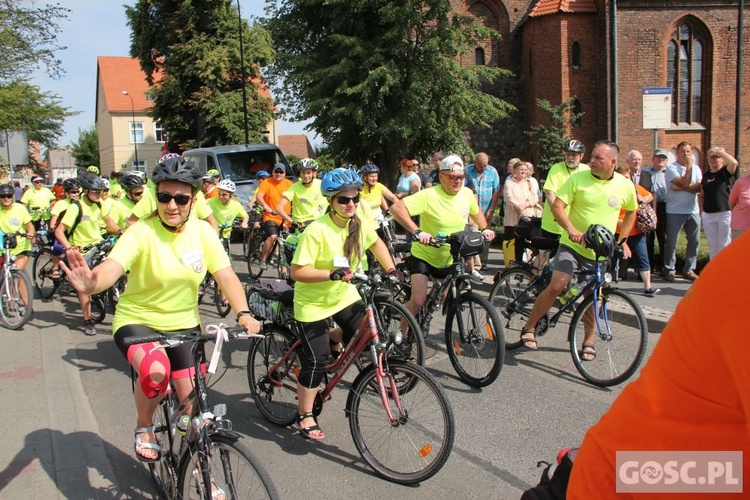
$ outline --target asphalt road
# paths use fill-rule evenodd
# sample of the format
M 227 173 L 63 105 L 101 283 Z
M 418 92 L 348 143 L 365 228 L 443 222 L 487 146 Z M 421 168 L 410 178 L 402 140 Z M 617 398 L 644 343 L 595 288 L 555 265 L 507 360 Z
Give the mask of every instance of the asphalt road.
M 458 379 L 443 349 L 442 330 L 433 325 L 427 367 L 444 387 L 452 404 L 457 428 L 453 452 L 443 469 L 431 479 L 415 486 L 400 486 L 381 479 L 370 470 L 355 449 L 344 413 L 348 385 L 343 383 L 324 407 L 319 421 L 327 436 L 323 444 L 303 440 L 294 429 L 277 427 L 267 422 L 257 410 L 248 391 L 246 368 L 248 342 L 231 341 L 219 371 L 211 382 L 211 403 L 226 402 L 235 429 L 247 435 L 251 449 L 264 461 L 283 498 L 394 498 L 405 496 L 416 499 L 457 498 L 518 498 L 523 490 L 536 484 L 542 470 L 535 468 L 538 460 L 553 460 L 562 447 L 579 445 L 586 431 L 606 410 L 623 387 L 597 388 L 586 383 L 575 370 L 565 341 L 567 325 L 561 324 L 540 340 L 540 349 L 534 352 L 520 350 L 507 353 L 504 367 L 497 382 L 482 390 L 470 388 Z M 151 497 L 155 495 L 146 467 L 135 459 L 133 452 L 134 407 L 130 393 L 129 369 L 109 336 L 110 316 L 100 328 L 100 334 L 92 338 L 82 335 L 76 297 L 69 295 L 55 301 L 38 303 L 37 311 L 52 322 L 70 325 L 74 348 L 62 354 L 65 361 L 77 367 L 123 497 Z M 201 306 L 202 317 L 207 324 L 218 320 L 211 304 Z M 245 278 L 245 263 L 235 258 L 235 266 L 241 279 Z M 650 334 L 649 353 L 658 340 L 658 334 Z M 239 245 L 233 245 L 233 251 L 240 253 Z M 350 383 L 353 379 L 353 373 L 346 377 Z

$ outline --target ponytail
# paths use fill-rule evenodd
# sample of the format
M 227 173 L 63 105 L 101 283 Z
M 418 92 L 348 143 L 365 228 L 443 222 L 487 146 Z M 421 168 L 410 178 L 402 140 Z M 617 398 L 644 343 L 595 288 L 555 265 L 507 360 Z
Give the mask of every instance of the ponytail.
M 362 254 L 362 249 L 360 239 L 361 222 L 356 212 L 349 222 L 349 232 L 344 244 L 344 253 L 348 258 L 350 263 L 361 260 Z

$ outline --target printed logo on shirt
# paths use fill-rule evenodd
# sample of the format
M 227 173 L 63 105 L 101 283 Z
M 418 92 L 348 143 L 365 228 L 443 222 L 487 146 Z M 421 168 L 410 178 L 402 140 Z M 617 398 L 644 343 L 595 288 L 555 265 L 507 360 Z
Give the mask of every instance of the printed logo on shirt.
M 197 249 L 193 249 L 182 254 L 180 258 L 183 263 L 186 267 L 190 267 L 194 272 L 199 273 L 204 272 L 204 267 L 203 256 L 201 251 Z
M 620 206 L 620 204 L 619 199 L 615 196 L 613 196 L 608 199 L 608 205 L 613 208 Z
M 12 226 L 20 226 L 21 224 L 21 223 L 20 219 L 14 217 L 9 220 L 9 221 Z

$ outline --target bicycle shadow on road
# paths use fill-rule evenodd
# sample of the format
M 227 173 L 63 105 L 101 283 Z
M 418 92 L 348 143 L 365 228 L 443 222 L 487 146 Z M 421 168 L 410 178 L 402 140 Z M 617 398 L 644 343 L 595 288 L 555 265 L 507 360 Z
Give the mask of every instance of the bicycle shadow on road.
M 83 431 L 66 434 L 56 430 L 41 429 L 29 433 L 25 438 L 24 446 L 0 473 L 0 496 L 10 495 L 12 491 L 1 494 L 16 478 L 21 478 L 41 474 L 37 469 L 39 463 L 63 498 L 89 498 L 110 499 L 155 497 L 154 492 L 141 489 L 130 484 L 118 484 L 109 467 L 102 467 L 91 458 L 102 455 L 96 449 L 104 445 L 104 450 L 111 463 L 117 463 L 122 467 L 143 469 L 141 464 L 92 432 Z
M 108 371 L 119 372 L 130 378 L 131 371 L 130 366 L 122 355 L 114 341 L 108 340 L 103 340 L 94 343 L 90 349 L 80 344 L 73 348 L 67 350 L 60 358 L 66 362 L 77 368 L 81 371 Z
M 542 372 L 552 376 L 556 379 L 561 379 L 578 384 L 578 385 L 603 392 L 612 392 L 612 389 L 607 387 L 599 387 L 589 383 L 583 379 L 563 370 L 555 368 L 533 360 L 514 357 L 517 366 L 525 366 Z M 567 352 L 567 350 L 555 348 L 540 348 L 539 351 L 558 351 Z

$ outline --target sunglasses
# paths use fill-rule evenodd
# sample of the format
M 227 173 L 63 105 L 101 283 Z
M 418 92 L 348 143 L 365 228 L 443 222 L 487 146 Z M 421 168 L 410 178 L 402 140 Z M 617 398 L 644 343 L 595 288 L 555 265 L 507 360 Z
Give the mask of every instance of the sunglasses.
M 274 170 L 273 173 L 285 173 L 285 171 L 283 170 Z
M 37 184 L 37 183 L 41 184 L 43 182 L 40 180 L 36 180 L 32 182 L 35 184 Z
M 143 195 L 144 191 L 142 190 L 140 191 L 131 191 L 131 195 L 135 196 L 139 196 Z
M 87 193 L 94 194 L 101 194 L 102 192 L 102 190 L 85 190 L 89 192 Z
M 2 194 L 4 195 L 0 195 L 0 199 L 8 199 L 13 198 L 14 195 L 10 194 L 11 195 Z
M 66 192 L 69 194 L 80 194 L 78 190 L 71 190 Z
M 466 179 L 465 178 L 465 175 L 449 175 L 445 174 L 448 179 L 453 182 Z
M 176 204 L 180 206 L 184 206 L 188 204 L 191 200 L 193 196 L 183 194 L 173 195 L 163 192 L 158 192 L 156 196 L 158 202 L 163 204 L 167 204 L 174 200 Z
M 360 195 L 356 195 L 352 197 L 342 196 L 336 196 L 336 200 L 339 204 L 344 205 L 346 205 L 352 202 L 356 204 L 360 201 Z

